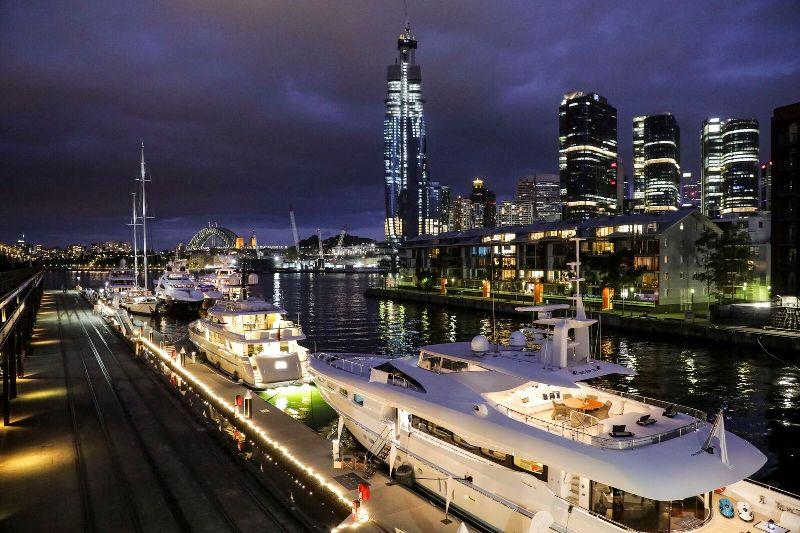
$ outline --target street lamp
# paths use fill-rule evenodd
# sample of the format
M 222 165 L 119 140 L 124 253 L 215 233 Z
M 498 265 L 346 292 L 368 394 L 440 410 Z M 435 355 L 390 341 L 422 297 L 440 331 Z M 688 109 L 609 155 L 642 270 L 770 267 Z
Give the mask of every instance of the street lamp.
M 693 302 L 695 290 L 696 289 L 692 288 L 690 290 L 690 311 L 693 311 Z

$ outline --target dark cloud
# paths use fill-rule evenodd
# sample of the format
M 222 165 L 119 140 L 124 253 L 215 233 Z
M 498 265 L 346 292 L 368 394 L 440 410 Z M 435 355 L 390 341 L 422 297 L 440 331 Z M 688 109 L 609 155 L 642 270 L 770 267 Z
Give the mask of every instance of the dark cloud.
M 144 138 L 153 179 L 151 199 L 157 244 L 165 247 L 188 237 L 210 219 L 247 234 L 254 227 L 262 242 L 288 242 L 288 204 L 295 204 L 302 234 L 320 227 L 333 234 L 345 223 L 354 231 L 380 237 L 382 226 L 382 131 L 385 66 L 392 62 L 404 15 L 401 2 L 169 2 L 5 2 L 0 7 L 0 110 L 0 240 L 9 241 L 24 231 L 31 240 L 53 244 L 127 236 L 126 220 L 137 167 L 139 138 Z M 757 117 L 762 123 L 762 158 L 768 158 L 769 118 L 773 108 L 799 99 L 800 31 L 796 2 L 535 2 L 475 2 L 410 2 L 410 13 L 423 72 L 432 177 L 464 193 L 472 176 L 482 174 L 501 196 L 509 196 L 519 175 L 557 170 L 557 107 L 563 93 L 575 90 L 598 91 L 619 109 L 620 151 L 629 168 L 632 115 L 672 111 L 682 127 L 683 168 L 699 173 L 699 125 L 706 115 Z

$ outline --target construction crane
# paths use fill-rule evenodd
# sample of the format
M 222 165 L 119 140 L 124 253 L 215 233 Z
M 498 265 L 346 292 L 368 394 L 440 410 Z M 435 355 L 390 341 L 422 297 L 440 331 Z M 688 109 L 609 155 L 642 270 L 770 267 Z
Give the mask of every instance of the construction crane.
M 334 251 L 334 257 L 338 258 L 342 255 L 343 251 L 343 243 L 347 228 L 348 227 L 344 226 L 339 236 L 338 241 L 336 247 Z

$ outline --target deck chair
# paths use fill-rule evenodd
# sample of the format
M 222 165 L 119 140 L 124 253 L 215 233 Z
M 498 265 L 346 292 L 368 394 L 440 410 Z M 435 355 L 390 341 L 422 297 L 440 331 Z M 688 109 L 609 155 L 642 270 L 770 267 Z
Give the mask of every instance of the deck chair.
M 552 420 L 562 419 L 567 419 L 570 415 L 571 409 L 565 405 L 552 400 L 553 410 L 551 416 Z
M 636 421 L 636 425 L 643 426 L 647 426 L 656 423 L 656 419 L 651 418 L 650 414 L 646 414 L 642 416 Z
M 635 434 L 629 431 L 626 431 L 626 425 L 621 424 L 619 425 L 613 425 L 612 430 L 609 434 L 609 436 L 617 438 L 628 437 L 633 437 Z
M 572 411 L 569 416 L 570 420 L 570 426 L 574 428 L 578 428 L 587 427 L 592 424 L 590 416 L 578 411 Z
M 670 405 L 663 411 L 662 415 L 668 418 L 674 418 L 678 413 L 676 408 L 675 405 Z
M 612 406 L 612 402 L 608 399 L 603 406 L 596 410 L 592 412 L 592 415 L 596 417 L 597 419 L 601 420 L 609 418 L 609 412 Z
M 598 401 L 599 400 L 599 396 L 595 395 L 587 395 L 587 398 L 590 400 Z

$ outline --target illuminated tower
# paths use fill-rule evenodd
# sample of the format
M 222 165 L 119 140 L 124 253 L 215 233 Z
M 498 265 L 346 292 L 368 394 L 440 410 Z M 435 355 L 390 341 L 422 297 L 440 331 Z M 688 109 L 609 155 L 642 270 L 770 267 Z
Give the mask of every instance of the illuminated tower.
M 759 176 L 759 122 L 754 119 L 729 119 L 722 125 L 721 132 L 723 151 L 721 160 L 722 164 L 723 194 L 722 215 L 752 214 L 758 210 L 759 196 L 758 184 Z
M 593 217 L 617 214 L 616 184 L 617 180 L 617 110 L 603 97 L 594 93 L 573 92 L 565 95 L 559 108 L 559 162 L 561 190 L 564 197 L 564 219 L 581 220 Z
M 415 53 L 417 42 L 407 22 L 404 32 L 398 38 L 398 54 L 395 64 L 389 66 L 387 77 L 388 87 L 385 101 L 386 111 L 384 122 L 384 158 L 386 215 L 385 224 L 385 234 L 388 242 L 397 245 L 406 238 L 426 233 L 425 222 L 427 217 L 428 179 L 425 121 L 424 117 L 420 66 L 415 63 Z
M 644 171 L 645 167 L 644 144 L 644 130 L 645 116 L 638 116 L 633 118 L 633 175 L 631 197 L 631 211 L 636 212 L 643 212 L 645 207 L 645 186 Z
M 723 189 L 722 168 L 722 151 L 721 122 L 719 118 L 709 118 L 704 121 L 701 134 L 701 191 L 702 213 L 712 219 L 720 217 L 722 207 Z
M 678 124 L 674 116 L 668 113 L 647 116 L 644 121 L 644 169 L 645 191 L 645 211 L 654 212 L 676 210 L 680 204 L 680 132 Z

